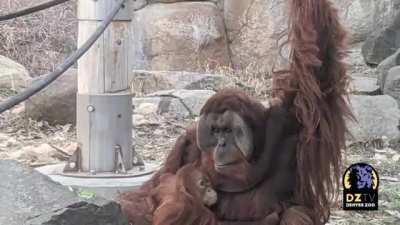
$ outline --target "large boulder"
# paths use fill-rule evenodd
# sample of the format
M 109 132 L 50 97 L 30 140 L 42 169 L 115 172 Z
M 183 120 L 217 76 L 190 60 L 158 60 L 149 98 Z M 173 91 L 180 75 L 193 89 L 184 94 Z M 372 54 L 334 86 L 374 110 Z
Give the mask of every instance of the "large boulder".
M 381 90 L 384 90 L 384 88 L 386 80 L 387 75 L 389 70 L 393 67 L 400 65 L 400 49 L 395 52 L 395 53 L 384 60 L 379 64 L 376 70 L 377 76 L 378 82 L 377 80 L 379 87 L 380 85 Z
M 349 130 L 352 135 L 348 140 L 351 142 L 362 142 L 381 138 L 385 136 L 390 139 L 395 139 L 400 137 L 399 125 L 400 115 L 400 110 L 395 99 L 387 95 L 372 96 L 354 95 L 350 97 L 350 101 L 354 115 L 357 121 L 348 121 L 348 126 Z
M 397 66 L 390 69 L 386 78 L 385 85 L 383 91 L 384 94 L 391 96 L 396 99 L 399 104 L 400 104 L 400 66 Z
M 220 12 L 215 4 L 210 2 L 180 2 L 168 4 L 162 3 L 151 4 L 143 9 L 133 13 L 133 20 L 132 25 L 133 33 L 134 63 L 136 69 L 182 71 L 204 71 L 208 68 L 212 69 L 218 67 L 228 66 L 231 64 L 229 54 L 223 18 Z
M 339 9 L 340 18 L 342 19 L 343 24 L 349 32 L 349 40 L 351 43 L 363 41 L 373 32 L 392 23 L 392 22 L 396 15 L 400 11 L 398 5 L 400 1 L 398 0 L 332 0 Z
M 223 88 L 236 86 L 235 82 L 227 76 L 214 74 L 207 74 L 191 72 L 179 71 L 156 71 L 134 70 L 130 75 L 131 86 L 132 92 L 138 95 L 145 95 L 154 92 L 162 90 L 178 89 L 197 90 L 212 90 L 217 91 Z
M 139 98 L 133 98 L 134 112 L 136 114 L 149 115 L 153 114 L 166 115 L 178 118 L 194 117 L 199 116 L 201 109 L 205 103 L 215 92 L 211 90 L 167 90 L 163 91 L 160 91 L 150 94 L 145 97 Z
M 362 52 L 364 59 L 367 64 L 373 65 L 377 65 L 385 59 L 396 52 L 396 50 L 400 48 L 400 12 L 394 20 L 388 27 L 384 27 L 383 29 L 379 29 L 370 36 L 368 38 L 363 45 Z
M 9 225 L 87 225 L 128 225 L 126 218 L 122 214 L 121 210 L 118 204 L 96 197 L 89 199 L 85 199 L 78 196 L 68 188 L 54 182 L 45 176 L 33 169 L 25 167 L 14 161 L 8 160 L 0 160 L 0 175 L 1 179 L 0 186 L 0 224 Z
M 77 69 L 70 69 L 64 74 L 51 84 L 45 89 L 41 91 L 29 99 L 26 103 L 26 108 L 27 116 L 33 119 L 38 120 L 42 120 L 47 121 L 51 124 L 65 124 L 69 123 L 74 124 L 76 121 L 76 104 L 77 82 Z M 36 81 L 41 79 L 41 76 L 32 80 L 32 83 Z
M 106 202 L 102 204 L 96 204 L 84 202 L 78 202 L 61 209 L 47 213 L 29 220 L 26 225 L 93 225 L 128 225 L 130 224 L 127 219 L 122 213 L 121 206 L 114 202 Z
M 80 200 L 76 195 L 65 187 L 53 182 L 48 178 L 44 176 L 32 169 L 27 168 L 14 161 L 6 160 L 0 160 L 0 175 L 1 179 L 0 186 L 0 224 L 15 225 L 20 225 L 25 223 L 28 218 L 61 208 L 72 204 Z
M 278 49 L 278 40 L 282 38 L 280 43 L 285 40 L 284 32 L 287 27 L 287 0 L 230 0 L 224 2 L 224 14 L 228 35 L 234 68 L 241 69 L 249 68 L 259 72 L 269 72 L 273 66 L 281 66 L 285 61 L 280 56 Z M 332 0 L 339 10 L 339 15 L 343 24 L 349 30 L 350 42 L 354 43 L 359 41 L 363 41 L 371 32 L 376 30 L 391 23 L 398 10 L 397 4 L 400 0 Z M 282 53 L 283 57 L 287 55 L 285 48 Z
M 374 95 L 379 93 L 380 92 L 379 87 L 377 84 L 377 79 L 375 78 L 359 76 L 353 76 L 351 77 L 350 86 L 350 93 L 354 94 L 363 95 Z
M 260 0 L 230 0 L 224 2 L 224 14 L 226 27 L 228 34 L 233 65 L 235 69 L 243 70 L 250 68 L 256 72 L 267 72 L 271 70 L 273 64 L 278 63 L 277 41 L 280 35 L 286 29 L 287 17 L 285 0 L 272 0 L 268 1 Z
M 26 87 L 26 83 L 30 77 L 28 71 L 21 65 L 8 58 L 1 55 L 0 56 L 0 88 L 5 88 L 15 90 L 17 91 L 25 87 Z

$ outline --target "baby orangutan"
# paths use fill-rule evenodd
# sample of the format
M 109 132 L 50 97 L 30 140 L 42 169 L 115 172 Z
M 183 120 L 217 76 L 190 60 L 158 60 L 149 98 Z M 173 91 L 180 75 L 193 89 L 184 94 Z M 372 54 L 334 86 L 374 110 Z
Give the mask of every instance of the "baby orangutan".
M 133 225 L 216 225 L 217 221 L 213 213 L 207 207 L 217 203 L 217 192 L 212 188 L 210 180 L 207 175 L 199 169 L 196 165 L 188 164 L 177 171 L 177 174 L 167 173 L 161 175 L 159 185 L 154 188 L 147 196 L 143 191 L 133 192 L 128 192 L 122 195 L 119 200 L 123 211 Z
M 216 203 L 217 199 L 217 192 L 212 188 L 210 180 L 201 170 L 192 164 L 190 164 L 181 168 L 175 175 L 171 174 L 162 175 L 160 184 L 151 195 L 156 207 L 153 213 L 153 225 L 216 225 L 217 221 L 214 215 L 207 207 Z

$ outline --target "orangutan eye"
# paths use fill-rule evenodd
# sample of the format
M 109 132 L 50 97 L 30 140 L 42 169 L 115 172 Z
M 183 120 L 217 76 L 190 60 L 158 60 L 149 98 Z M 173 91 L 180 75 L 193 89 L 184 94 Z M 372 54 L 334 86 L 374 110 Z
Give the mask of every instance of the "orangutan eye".
M 219 133 L 219 129 L 216 127 L 212 126 L 211 128 L 211 132 L 215 134 Z
M 232 129 L 230 128 L 225 128 L 224 131 L 226 133 L 231 133 L 232 131 Z
M 206 185 L 206 181 L 205 183 L 204 179 L 201 179 L 199 182 L 199 187 L 204 188 Z

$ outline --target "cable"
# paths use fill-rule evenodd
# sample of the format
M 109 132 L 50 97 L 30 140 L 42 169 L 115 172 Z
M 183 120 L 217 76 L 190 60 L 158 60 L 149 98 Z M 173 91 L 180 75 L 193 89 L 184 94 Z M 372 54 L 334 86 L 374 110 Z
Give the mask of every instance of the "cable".
M 51 0 L 53 1 L 46 2 L 30 8 L 25 9 L 15 12 L 9 14 L 3 15 L 0 16 L 0 21 L 4 21 L 7 20 L 12 19 L 23 16 L 40 11 L 46 9 L 50 8 L 52 7 L 66 2 L 70 0 Z
M 87 41 L 77 50 L 66 59 L 63 64 L 59 65 L 55 70 L 36 82 L 35 82 L 29 87 L 25 89 L 17 95 L 11 97 L 4 101 L 0 103 L 0 114 L 18 104 L 24 101 L 44 88 L 50 84 L 74 64 L 81 56 L 87 52 L 87 51 L 96 41 L 103 33 L 118 12 L 121 7 L 122 7 L 125 0 L 118 0 L 111 11 L 106 17 Z

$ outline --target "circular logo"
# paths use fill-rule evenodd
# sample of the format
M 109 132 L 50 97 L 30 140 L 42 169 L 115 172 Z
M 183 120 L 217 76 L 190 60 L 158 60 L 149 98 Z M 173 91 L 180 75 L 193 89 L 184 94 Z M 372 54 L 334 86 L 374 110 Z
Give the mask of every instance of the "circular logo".
M 344 188 L 350 190 L 356 191 L 371 190 L 377 190 L 379 183 L 378 175 L 377 172 L 372 166 L 365 163 L 358 163 L 350 166 L 346 171 L 344 175 L 343 184 Z
M 379 177 L 377 172 L 372 166 L 365 163 L 357 163 L 350 166 L 345 172 L 343 178 L 343 210 L 378 210 L 378 195 Z

